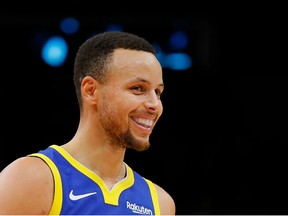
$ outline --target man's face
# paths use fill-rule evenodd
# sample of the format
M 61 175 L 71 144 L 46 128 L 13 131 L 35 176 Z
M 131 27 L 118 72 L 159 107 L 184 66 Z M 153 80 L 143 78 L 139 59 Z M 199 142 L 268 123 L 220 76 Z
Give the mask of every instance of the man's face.
M 160 64 L 154 55 L 146 52 L 120 49 L 114 52 L 113 58 L 109 72 L 108 79 L 99 90 L 101 91 L 98 106 L 101 123 L 112 144 L 117 146 L 131 148 L 141 151 L 150 147 L 149 138 L 152 130 L 162 113 L 163 108 L 160 96 L 164 89 L 162 75 L 162 69 Z

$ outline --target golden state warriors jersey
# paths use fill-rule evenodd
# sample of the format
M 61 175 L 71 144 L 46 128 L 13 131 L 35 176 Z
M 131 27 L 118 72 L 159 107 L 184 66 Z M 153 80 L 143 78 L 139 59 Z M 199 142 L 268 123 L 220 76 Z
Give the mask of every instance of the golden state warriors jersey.
M 110 191 L 107 187 L 104 182 L 100 177 L 77 161 L 62 148 L 56 145 L 51 145 L 46 149 L 30 155 L 31 156 L 38 157 L 45 161 L 52 171 L 54 180 L 54 198 L 51 210 L 50 211 L 50 215 L 117 215 L 129 215 L 133 214 L 138 215 L 159 215 L 160 211 L 156 189 L 154 185 L 150 180 L 146 179 L 133 170 L 126 164 L 126 177 L 115 185 Z

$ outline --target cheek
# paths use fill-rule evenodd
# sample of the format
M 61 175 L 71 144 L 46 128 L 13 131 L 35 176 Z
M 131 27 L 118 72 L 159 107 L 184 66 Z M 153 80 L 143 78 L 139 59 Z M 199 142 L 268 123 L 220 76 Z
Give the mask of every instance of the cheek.
M 102 109 L 105 110 L 106 115 L 113 116 L 113 118 L 117 119 L 118 120 L 123 120 L 127 119 L 127 117 L 133 108 L 133 105 L 135 105 L 135 101 L 131 100 L 131 98 L 127 97 L 124 96 L 126 95 L 116 94 L 111 95 L 108 94 L 103 98 L 102 103 Z
M 163 105 L 161 100 L 159 101 L 158 110 L 159 116 L 161 116 L 163 112 Z
M 163 107 L 164 106 L 160 105 L 158 111 L 158 119 L 162 116 L 163 112 Z

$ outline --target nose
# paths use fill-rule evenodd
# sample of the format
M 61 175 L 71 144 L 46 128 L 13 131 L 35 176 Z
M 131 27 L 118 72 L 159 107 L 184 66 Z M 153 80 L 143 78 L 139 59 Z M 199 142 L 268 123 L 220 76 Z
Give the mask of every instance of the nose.
M 148 94 L 147 93 L 147 97 L 145 103 L 144 103 L 146 108 L 151 110 L 155 110 L 155 111 L 159 109 L 159 107 L 163 106 L 162 105 L 162 103 L 160 99 L 159 95 L 155 94 L 157 93 L 153 91 L 154 92 L 152 92 Z

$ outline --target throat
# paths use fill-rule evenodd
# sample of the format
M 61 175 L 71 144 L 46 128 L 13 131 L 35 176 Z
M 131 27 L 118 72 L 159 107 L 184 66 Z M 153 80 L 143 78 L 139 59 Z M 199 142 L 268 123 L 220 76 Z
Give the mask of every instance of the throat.
M 126 166 L 127 165 L 123 164 L 123 168 L 121 172 L 115 177 L 103 176 L 102 174 L 102 176 L 98 174 L 98 176 L 102 179 L 109 191 L 113 190 L 113 189 L 117 184 L 121 182 L 125 179 L 126 179 L 127 175 L 127 171 Z

